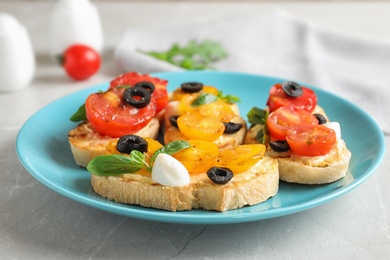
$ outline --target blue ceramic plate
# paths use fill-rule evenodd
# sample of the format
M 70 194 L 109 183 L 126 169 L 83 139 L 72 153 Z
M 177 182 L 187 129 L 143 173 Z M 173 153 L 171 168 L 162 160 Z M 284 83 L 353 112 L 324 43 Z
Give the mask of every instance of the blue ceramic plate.
M 306 210 L 320 205 L 338 197 L 350 191 L 362 183 L 373 173 L 384 156 L 385 146 L 385 140 L 381 130 L 371 117 L 358 107 L 341 98 L 311 86 L 316 92 L 318 96 L 319 103 L 326 111 L 331 120 L 340 122 L 342 127 L 342 135 L 352 153 L 352 157 L 348 173 L 346 177 L 334 183 L 326 185 L 297 185 L 284 183 L 280 183 L 280 190 L 276 196 L 261 204 L 221 213 L 212 211 L 194 210 L 183 212 L 172 212 L 116 203 L 103 198 L 93 192 L 90 185 L 90 174 L 85 170 L 75 165 L 67 140 L 68 131 L 77 125 L 68 119 L 84 101 L 89 94 L 107 88 L 109 84 L 102 84 L 71 94 L 53 102 L 39 111 L 26 122 L 20 131 L 17 140 L 17 153 L 22 164 L 38 181 L 57 192 L 71 199 L 96 208 L 117 214 L 141 219 L 177 223 L 200 224 L 218 224 L 246 222 L 278 217 Z M 173 90 L 182 83 L 188 81 L 200 81 L 206 84 L 216 86 L 226 94 L 234 94 L 239 96 L 241 100 L 239 104 L 240 110 L 244 118 L 252 106 L 264 107 L 270 88 L 273 84 L 285 80 L 256 75 L 220 72 L 179 72 L 177 73 L 158 73 L 153 75 L 169 81 L 169 91 Z

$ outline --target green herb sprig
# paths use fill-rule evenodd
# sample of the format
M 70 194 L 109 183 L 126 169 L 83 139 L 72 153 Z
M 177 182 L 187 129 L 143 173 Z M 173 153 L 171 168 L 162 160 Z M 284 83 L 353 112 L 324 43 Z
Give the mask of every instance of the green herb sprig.
M 225 95 L 221 92 L 223 91 L 219 91 L 217 95 L 216 95 L 209 93 L 201 93 L 191 104 L 191 106 L 195 107 L 198 106 L 211 103 L 214 102 L 219 99 L 223 100 L 224 102 L 231 103 L 235 103 L 240 101 L 238 97 L 234 95 Z
M 93 159 L 89 162 L 87 166 L 87 170 L 92 174 L 99 176 L 110 176 L 137 172 L 143 168 L 144 168 L 150 172 L 152 171 L 153 164 L 158 154 L 163 153 L 171 155 L 183 149 L 190 147 L 189 142 L 183 140 L 179 140 L 167 144 L 153 153 L 150 160 L 150 164 L 147 163 L 145 154 L 139 151 L 135 150 L 132 151 L 129 156 L 122 154 L 117 154 L 98 156 Z
M 81 105 L 78 109 L 70 118 L 71 121 L 73 122 L 77 122 L 87 120 L 86 113 L 85 104 Z
M 263 126 L 258 132 L 256 136 L 256 140 L 260 143 L 264 144 L 267 143 L 269 134 L 268 133 L 268 129 L 266 123 L 267 118 L 269 114 L 270 113 L 266 110 L 255 107 L 254 107 L 247 113 L 247 117 L 250 124 L 253 125 L 258 125 L 258 124 Z
M 158 59 L 165 61 L 188 70 L 204 70 L 208 69 L 212 70 L 215 68 L 210 64 L 212 64 L 227 57 L 228 55 L 227 51 L 224 48 L 221 43 L 217 42 L 208 39 L 201 42 L 197 42 L 196 40 L 191 40 L 185 45 L 181 47 L 178 43 L 174 43 L 167 51 L 157 52 L 159 51 L 151 51 L 137 50 L 138 52 L 146 54 Z
M 253 107 L 247 114 L 248 121 L 253 125 L 259 124 L 264 125 L 266 124 L 266 120 L 268 116 L 269 112 L 266 110 L 255 107 Z

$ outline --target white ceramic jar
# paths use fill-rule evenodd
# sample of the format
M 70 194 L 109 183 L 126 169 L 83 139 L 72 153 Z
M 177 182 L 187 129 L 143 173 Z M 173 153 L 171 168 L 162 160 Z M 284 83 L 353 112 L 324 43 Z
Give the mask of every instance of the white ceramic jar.
M 29 85 L 34 76 L 35 70 L 35 56 L 29 36 L 24 26 L 13 16 L 9 14 L 0 12 L 0 91 L 3 92 L 23 89 Z
M 96 7 L 88 0 L 57 0 L 54 5 L 49 18 L 49 36 L 50 52 L 52 57 L 56 59 L 58 55 L 62 55 L 69 46 L 73 44 L 84 44 L 95 49 L 97 52 L 101 53 L 103 46 L 103 36 L 99 14 Z

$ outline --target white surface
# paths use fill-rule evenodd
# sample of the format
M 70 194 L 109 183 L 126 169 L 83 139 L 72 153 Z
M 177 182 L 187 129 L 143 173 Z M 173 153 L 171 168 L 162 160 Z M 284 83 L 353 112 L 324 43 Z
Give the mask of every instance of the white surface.
M 32 80 L 35 72 L 35 57 L 33 48 L 26 28 L 21 24 L 18 21 L 15 17 L 7 13 L 0 12 L 0 88 L 0 92 L 13 91 L 22 89 L 28 86 Z
M 99 74 L 87 81 L 75 82 L 66 77 L 65 73 L 51 61 L 47 44 L 47 21 L 51 3 L 41 2 L 26 4 L 22 2 L 1 1 L 0 11 L 12 14 L 27 27 L 36 53 L 37 65 L 35 77 L 31 85 L 23 91 L 0 94 L 1 114 L 0 157 L 0 253 L 2 259 L 18 258 L 25 259 L 125 258 L 130 259 L 244 259 L 264 258 L 269 259 L 291 258 L 296 259 L 387 259 L 390 254 L 390 197 L 388 193 L 390 181 L 390 154 L 386 154 L 382 164 L 368 181 L 346 195 L 325 205 L 300 213 L 275 219 L 235 225 L 177 225 L 145 221 L 122 217 L 97 210 L 72 201 L 50 190 L 31 177 L 19 163 L 15 153 L 15 138 L 22 124 L 41 107 L 62 96 L 91 85 L 108 81 L 120 72 L 118 67 L 113 61 L 113 49 L 119 40 L 124 29 L 131 27 L 156 27 L 201 21 L 233 14 L 267 10 L 282 9 L 316 22 L 322 26 L 356 36 L 390 43 L 389 15 L 390 3 L 383 2 L 309 3 L 262 3 L 196 3 L 174 2 L 153 4 L 100 1 L 95 2 L 100 13 L 104 35 L 105 48 L 103 66 Z M 385 139 L 390 145 L 390 136 Z
M 57 0 L 53 6 L 48 20 L 49 28 L 49 40 L 51 53 L 54 59 L 59 55 L 60 55 L 71 45 L 76 43 L 88 45 L 100 53 L 103 47 L 103 34 L 99 14 L 97 8 L 88 0 Z
M 142 73 L 149 73 L 163 71 L 177 71 L 181 68 L 140 53 L 139 49 L 146 51 L 155 50 L 160 51 L 169 49 L 173 41 L 182 45 L 193 39 L 201 40 L 208 39 L 222 43 L 229 56 L 213 65 L 217 70 L 251 73 L 288 79 L 292 79 L 297 82 L 303 82 L 326 90 L 359 105 L 370 114 L 380 125 L 385 133 L 390 133 L 390 122 L 388 118 L 390 91 L 388 87 L 390 83 L 389 69 L 390 65 L 390 44 L 381 44 L 355 36 L 345 35 L 332 29 L 327 29 L 297 15 L 284 11 L 258 11 L 254 13 L 236 15 L 189 25 L 150 29 L 127 29 L 115 51 L 115 62 L 125 71 L 138 71 Z M 369 92 L 370 98 L 366 98 Z

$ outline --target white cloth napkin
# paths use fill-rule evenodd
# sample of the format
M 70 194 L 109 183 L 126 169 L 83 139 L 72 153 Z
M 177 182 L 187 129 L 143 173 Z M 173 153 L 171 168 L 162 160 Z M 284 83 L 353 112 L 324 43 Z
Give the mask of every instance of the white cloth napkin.
M 284 78 L 307 83 L 326 90 L 353 102 L 369 112 L 382 128 L 386 134 L 390 134 L 390 117 L 387 113 L 390 109 L 390 45 L 365 39 L 348 36 L 331 31 L 283 12 L 273 12 L 233 17 L 197 24 L 159 29 L 130 29 L 125 32 L 115 51 L 115 59 L 123 71 L 135 71 L 146 73 L 165 71 L 181 71 L 181 68 L 137 52 L 136 49 L 162 51 L 166 51 L 174 43 L 185 44 L 192 39 L 200 40 L 209 39 L 221 42 L 230 56 L 213 66 L 219 70 L 251 73 Z

